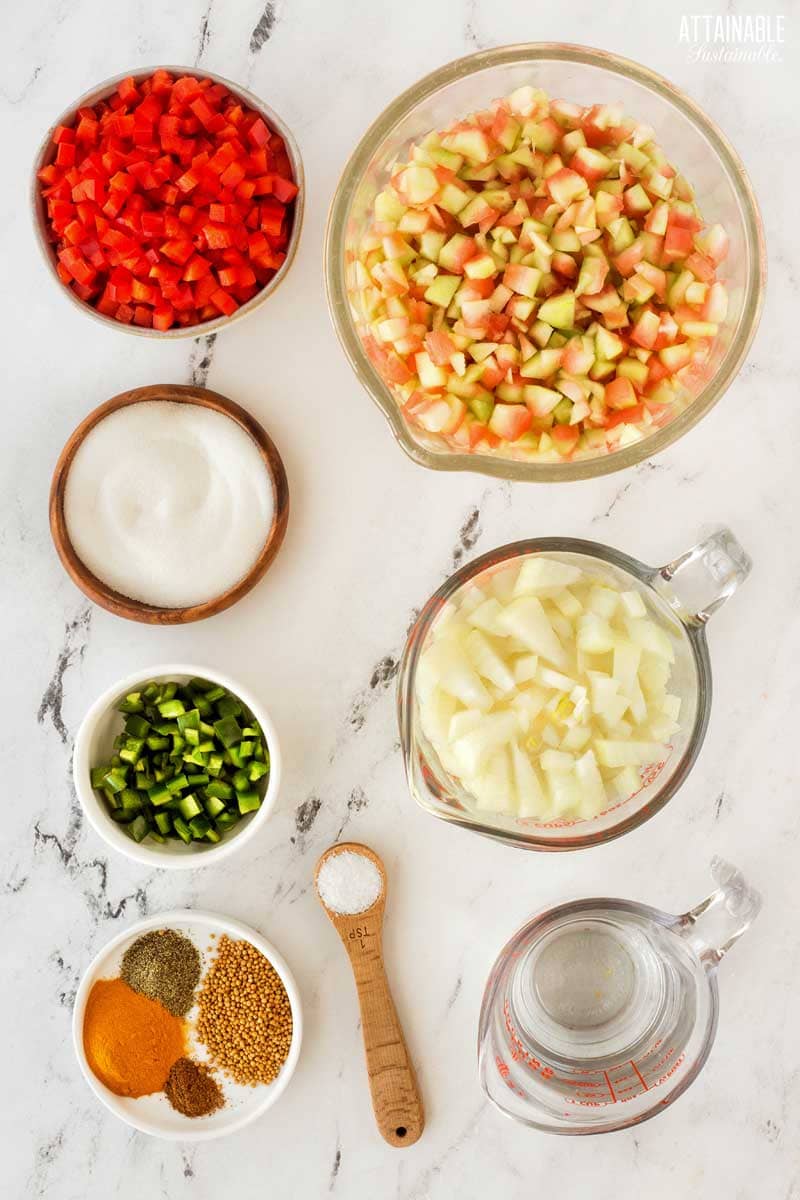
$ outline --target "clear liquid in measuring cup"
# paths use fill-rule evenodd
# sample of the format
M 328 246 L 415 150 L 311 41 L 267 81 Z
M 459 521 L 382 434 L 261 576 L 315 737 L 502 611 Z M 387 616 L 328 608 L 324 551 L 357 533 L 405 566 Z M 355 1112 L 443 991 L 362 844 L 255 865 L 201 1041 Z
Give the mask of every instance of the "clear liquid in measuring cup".
M 675 916 L 635 902 L 607 898 L 569 902 L 533 918 L 506 945 L 492 968 L 482 1006 L 479 1039 L 479 1064 L 482 1086 L 496 1105 L 508 1115 L 542 1130 L 567 1133 L 594 1133 L 628 1126 L 661 1111 L 691 1083 L 704 1063 L 713 1040 L 718 1010 L 716 966 L 757 915 L 761 899 L 734 867 L 716 858 L 711 865 L 718 888 L 688 912 Z
M 668 1081 L 682 1066 L 705 998 L 698 993 L 692 956 L 684 941 L 669 930 L 632 912 L 589 910 L 545 924 L 532 939 L 509 958 L 505 983 L 499 990 L 491 1027 L 497 1068 L 510 1090 L 561 1120 L 586 1119 L 588 1112 L 638 1100 Z

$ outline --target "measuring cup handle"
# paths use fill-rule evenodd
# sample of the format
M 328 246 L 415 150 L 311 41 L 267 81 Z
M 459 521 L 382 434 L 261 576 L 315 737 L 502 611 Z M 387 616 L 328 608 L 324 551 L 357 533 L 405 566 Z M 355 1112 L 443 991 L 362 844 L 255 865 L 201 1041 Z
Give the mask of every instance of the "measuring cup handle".
M 691 945 L 702 961 L 709 967 L 714 968 L 723 956 L 750 926 L 760 910 L 762 902 L 760 893 L 749 885 L 740 871 L 725 860 L 715 856 L 711 863 L 712 876 L 719 886 L 706 899 L 679 918 L 679 932 Z
M 728 528 L 720 528 L 677 558 L 653 573 L 652 585 L 686 624 L 704 625 L 713 614 L 747 577 L 752 567 L 752 561 Z

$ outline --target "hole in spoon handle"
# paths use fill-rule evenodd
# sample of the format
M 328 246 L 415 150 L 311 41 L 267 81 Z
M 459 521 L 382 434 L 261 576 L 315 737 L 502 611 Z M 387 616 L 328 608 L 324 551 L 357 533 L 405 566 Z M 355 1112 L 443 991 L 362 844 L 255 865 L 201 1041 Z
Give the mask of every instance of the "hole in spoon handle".
M 372 1101 L 377 1126 L 385 1141 L 398 1148 L 412 1145 L 420 1138 L 424 1127 L 424 1111 L 415 1074 L 386 976 L 382 958 L 377 955 L 353 962 L 360 1005 L 364 1046 Z

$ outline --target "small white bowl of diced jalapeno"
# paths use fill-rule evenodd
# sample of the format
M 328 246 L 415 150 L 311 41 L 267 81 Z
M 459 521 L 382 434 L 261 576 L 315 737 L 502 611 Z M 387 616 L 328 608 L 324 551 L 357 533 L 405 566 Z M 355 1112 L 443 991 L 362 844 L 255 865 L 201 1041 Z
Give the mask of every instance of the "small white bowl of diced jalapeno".
M 137 861 L 161 868 L 191 868 L 217 862 L 252 837 L 274 807 L 280 780 L 280 753 L 275 729 L 266 711 L 243 687 L 212 669 L 183 665 L 156 666 L 119 681 L 100 696 L 83 719 L 75 744 L 73 770 L 77 794 L 91 826 L 110 846 Z

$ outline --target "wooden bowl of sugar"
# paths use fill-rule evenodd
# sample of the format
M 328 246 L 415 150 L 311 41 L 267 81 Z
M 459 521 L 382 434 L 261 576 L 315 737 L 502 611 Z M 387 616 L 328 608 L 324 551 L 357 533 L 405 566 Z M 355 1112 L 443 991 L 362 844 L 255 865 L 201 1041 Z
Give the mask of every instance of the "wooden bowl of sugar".
M 148 624 L 183 624 L 208 618 L 232 606 L 255 586 L 269 568 L 284 538 L 289 514 L 289 490 L 283 461 L 267 432 L 245 409 L 220 394 L 204 388 L 178 385 L 157 385 L 125 391 L 93 410 L 70 436 L 58 460 L 52 480 L 49 507 L 51 533 L 60 560 L 71 578 L 90 600 L 117 616 Z

